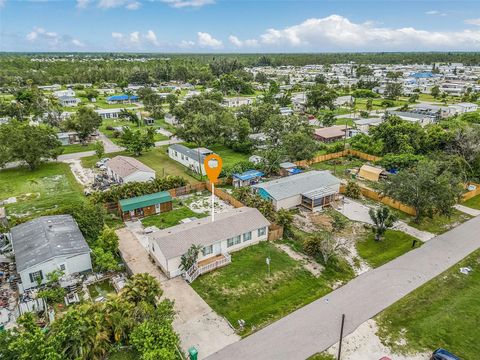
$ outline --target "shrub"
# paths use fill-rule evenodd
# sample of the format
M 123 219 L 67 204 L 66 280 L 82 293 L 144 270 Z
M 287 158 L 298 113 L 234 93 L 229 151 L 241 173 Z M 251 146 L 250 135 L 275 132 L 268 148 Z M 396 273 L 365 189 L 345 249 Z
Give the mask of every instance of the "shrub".
M 361 195 L 361 191 L 359 186 L 356 182 L 352 181 L 349 181 L 346 186 L 345 191 L 345 196 L 355 199 L 361 198 L 360 197 Z

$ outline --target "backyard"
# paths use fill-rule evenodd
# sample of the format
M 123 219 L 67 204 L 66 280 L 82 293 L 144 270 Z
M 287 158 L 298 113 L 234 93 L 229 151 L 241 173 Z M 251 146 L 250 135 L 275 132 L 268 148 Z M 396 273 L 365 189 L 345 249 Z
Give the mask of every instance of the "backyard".
M 99 130 L 115 143 L 120 145 L 120 138 L 115 136 L 115 130 L 110 129 L 113 127 L 128 127 L 134 130 L 140 129 L 145 132 L 147 128 L 152 128 L 157 129 L 161 127 L 159 122 L 155 121 L 155 125 L 151 126 L 146 126 L 142 123 L 139 127 L 127 120 L 123 119 L 104 119 L 101 126 L 100 126 Z M 163 135 L 155 132 L 154 141 L 168 140 L 168 136 Z
M 342 157 L 340 158 L 334 159 L 317 163 L 311 165 L 311 168 L 317 170 L 329 170 L 333 175 L 347 179 L 351 178 L 351 175 L 345 170 L 352 169 L 357 169 L 367 162 L 355 157 Z
M 442 215 L 434 215 L 433 218 L 425 218 L 421 219 L 419 223 L 414 222 L 414 217 L 399 211 L 396 211 L 397 216 L 402 220 L 404 220 L 407 224 L 420 230 L 429 232 L 438 235 L 443 233 L 447 231 L 472 218 L 473 217 L 455 209 L 453 209 L 452 215 L 449 217 Z
M 94 143 L 89 143 L 85 145 L 80 144 L 76 144 L 66 145 L 62 146 L 63 151 L 62 154 L 68 154 L 82 152 L 95 150 L 95 147 Z
M 144 218 L 141 220 L 142 224 L 146 227 L 155 226 L 160 229 L 171 227 L 179 224 L 182 219 L 191 218 L 191 217 L 202 218 L 208 216 L 207 214 L 203 213 L 198 213 L 185 206 L 178 205 L 178 201 L 174 201 L 174 206 L 173 210 Z
M 24 167 L 11 169 L 7 169 L 0 171 L 0 201 L 12 197 L 16 197 L 16 202 L 5 205 L 9 215 L 22 216 L 40 215 L 44 212 L 59 207 L 72 205 L 83 201 L 83 189 L 76 181 L 68 165 L 63 163 L 52 163 L 41 164 L 39 169 L 32 171 Z
M 239 333 L 244 336 L 280 318 L 326 294 L 331 291 L 330 283 L 322 276 L 317 278 L 303 268 L 301 264 L 270 243 L 263 242 L 232 254 L 232 263 L 225 267 L 202 276 L 193 282 L 192 286 L 207 303 L 217 312 L 228 319 L 233 326 L 238 329 L 238 320 L 243 319 L 245 323 L 245 329 Z M 269 275 L 266 258 L 271 258 Z
M 479 210 L 480 210 L 480 195 L 476 195 L 478 196 L 473 197 L 466 201 L 462 203 L 462 205 Z
M 356 243 L 357 250 L 359 254 L 368 264 L 374 268 L 378 267 L 413 249 L 412 245 L 415 238 L 402 232 L 393 230 L 387 230 L 384 237 L 381 241 L 376 241 L 373 232 L 369 232 L 364 238 Z M 416 243 L 415 247 L 419 247 L 422 243 L 418 240 Z
M 479 350 L 478 343 L 480 336 L 480 315 L 478 311 L 480 304 L 480 252 L 479 249 L 468 257 L 445 272 L 408 295 L 377 316 L 376 320 L 379 326 L 378 334 L 383 342 L 396 352 L 408 354 L 424 351 L 432 351 L 440 347 L 447 349 L 462 359 L 477 359 Z M 470 267 L 472 270 L 467 276 L 459 272 L 460 267 Z

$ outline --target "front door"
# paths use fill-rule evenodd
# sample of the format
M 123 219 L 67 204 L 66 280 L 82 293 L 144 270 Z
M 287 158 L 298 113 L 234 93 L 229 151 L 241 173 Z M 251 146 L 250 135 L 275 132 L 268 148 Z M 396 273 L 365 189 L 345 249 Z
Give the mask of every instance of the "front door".
M 161 204 L 155 204 L 155 210 L 156 214 L 157 214 L 161 212 L 160 205 Z
M 220 242 L 213 244 L 213 253 L 214 255 L 218 255 L 221 254 L 221 244 Z

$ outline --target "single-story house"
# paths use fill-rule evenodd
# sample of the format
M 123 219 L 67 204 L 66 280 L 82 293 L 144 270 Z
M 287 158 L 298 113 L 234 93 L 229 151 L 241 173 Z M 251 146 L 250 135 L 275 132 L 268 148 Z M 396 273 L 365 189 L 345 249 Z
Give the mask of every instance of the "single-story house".
M 134 218 L 142 218 L 148 216 L 170 211 L 172 210 L 172 198 L 169 192 L 165 191 L 125 199 L 121 199 L 118 204 L 118 207 L 120 215 L 124 221 L 131 220 Z
M 437 117 L 432 115 L 419 113 L 408 111 L 404 112 L 400 111 L 393 111 L 389 114 L 394 115 L 399 117 L 403 120 L 411 122 L 420 124 L 422 127 L 436 122 L 437 121 Z
M 234 173 L 232 176 L 233 182 L 233 186 L 237 188 L 240 187 L 248 186 L 253 185 L 258 183 L 264 175 L 265 174 L 257 170 L 249 170 L 242 173 Z
M 126 103 L 130 103 L 136 101 L 138 101 L 138 96 L 132 95 L 128 95 L 125 94 L 121 95 L 116 95 L 110 96 L 106 98 L 107 102 L 107 103 L 111 104 Z
M 346 95 L 348 96 L 343 96 L 337 97 L 334 101 L 334 105 L 338 107 L 345 106 L 350 106 L 355 102 L 355 98 L 352 96 L 350 95 Z
M 318 128 L 314 130 L 314 136 L 316 140 L 326 143 L 332 142 L 344 139 L 346 137 L 348 137 L 348 132 L 351 128 L 347 126 L 341 125 L 335 125 L 330 127 Z
M 302 172 L 302 170 L 298 169 L 297 165 L 295 163 L 289 162 L 283 162 L 279 164 L 280 169 L 279 171 L 281 176 L 287 176 L 294 175 L 298 174 Z
M 479 106 L 477 104 L 464 102 L 465 103 L 459 103 L 451 105 L 450 107 L 455 108 L 457 111 L 457 113 L 461 114 L 470 112 L 474 112 L 478 110 Z
M 11 228 L 11 240 L 14 253 L 17 271 L 20 276 L 22 282 L 19 291 L 38 286 L 37 281 L 45 284 L 47 275 L 55 270 L 61 270 L 67 275 L 91 271 L 92 267 L 89 248 L 76 222 L 71 215 L 57 215 L 53 216 L 43 216 Z
M 249 105 L 253 104 L 254 99 L 253 98 L 241 97 L 235 97 L 231 98 L 225 98 L 222 103 L 224 106 L 229 107 L 237 107 L 245 105 Z
M 184 274 L 190 282 L 203 273 L 232 262 L 229 253 L 268 239 L 268 227 L 270 223 L 256 208 L 242 207 L 226 212 L 216 214 L 213 223 L 211 217 L 207 217 L 154 232 L 148 235 L 148 248 L 149 252 L 157 264 L 169 278 L 179 276 L 185 272 L 181 267 L 181 258 L 193 244 L 202 247 L 196 264 Z
M 206 148 L 199 148 L 191 149 L 183 145 L 178 144 L 174 144 L 169 146 L 168 150 L 168 154 L 170 158 L 180 163 L 191 170 L 197 173 L 201 173 L 202 175 L 206 175 L 204 165 L 204 161 L 205 157 L 213 153 L 212 151 Z
M 384 179 L 388 176 L 388 172 L 384 169 L 379 167 L 375 167 L 370 165 L 365 164 L 364 163 L 359 170 L 358 175 L 359 178 L 375 182 L 378 182 L 380 179 Z
M 288 116 L 293 115 L 294 111 L 289 107 L 281 107 L 280 109 L 279 107 L 280 114 L 283 116 Z
M 59 132 L 61 133 L 57 133 L 57 138 L 61 143 L 63 145 L 68 145 L 73 144 L 78 142 L 78 137 L 76 132 Z
M 283 209 L 289 209 L 301 205 L 312 211 L 317 208 L 321 208 L 328 205 L 332 202 L 337 199 L 340 189 L 340 180 L 334 176 L 328 171 L 310 171 L 296 175 L 285 177 L 252 186 L 253 191 L 265 199 L 271 200 L 276 210 Z
M 47 91 L 54 91 L 62 89 L 60 84 L 54 84 L 52 85 L 48 85 L 38 86 L 39 91 L 40 90 Z
M 144 117 L 143 120 L 144 125 L 148 126 L 152 126 L 155 125 L 155 119 L 151 117 Z
M 371 127 L 375 127 L 381 124 L 384 120 L 385 119 L 379 118 L 366 118 L 362 119 L 354 120 L 356 127 L 359 131 L 363 133 L 368 134 L 369 131 Z
M 116 108 L 114 109 L 101 109 L 95 110 L 96 113 L 101 116 L 102 119 L 118 119 L 121 112 L 124 109 Z
M 52 94 L 53 96 L 57 98 L 66 97 L 75 97 L 76 94 L 74 90 L 70 89 L 65 89 L 67 90 L 62 90 L 54 91 Z
M 111 88 L 100 88 L 102 89 L 98 89 L 96 90 L 100 93 L 98 94 L 107 95 L 113 95 L 115 93 L 115 89 Z
M 61 105 L 65 107 L 73 107 L 77 106 L 80 102 L 80 99 L 74 97 L 68 96 L 62 96 L 58 98 L 60 105 Z
M 108 176 L 118 183 L 139 182 L 147 182 L 155 179 L 155 171 L 138 160 L 134 158 L 125 156 L 115 156 L 106 163 L 106 168 Z
M 166 115 L 165 113 L 164 119 L 167 124 L 174 125 L 178 124 L 178 121 L 175 116 L 169 113 L 167 113 Z

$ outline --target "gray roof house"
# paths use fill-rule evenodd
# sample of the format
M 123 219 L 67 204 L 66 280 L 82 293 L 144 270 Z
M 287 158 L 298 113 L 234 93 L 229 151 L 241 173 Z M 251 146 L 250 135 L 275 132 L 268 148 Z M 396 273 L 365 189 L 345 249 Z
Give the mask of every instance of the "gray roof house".
M 22 280 L 20 291 L 36 286 L 38 281 L 45 282 L 47 274 L 58 269 L 64 271 L 65 275 L 84 272 L 92 270 L 90 255 L 90 249 L 78 227 L 76 222 L 71 215 L 57 215 L 53 216 L 43 216 L 11 228 L 11 238 L 17 270 Z
M 192 149 L 180 144 L 174 144 L 169 146 L 168 150 L 168 154 L 170 158 L 180 163 L 191 170 L 197 173 L 202 173 L 202 176 L 206 174 L 204 166 L 204 160 L 207 155 L 213 154 L 214 152 L 206 148 L 198 148 Z
M 283 208 L 288 209 L 301 205 L 311 210 L 329 205 L 333 201 L 337 198 L 340 190 L 340 180 L 334 176 L 328 171 L 310 171 L 258 184 L 252 186 L 254 192 L 255 192 L 263 198 L 272 201 L 276 211 Z
M 216 214 L 213 223 L 211 217 L 203 218 L 154 232 L 148 235 L 149 243 L 149 252 L 168 277 L 178 276 L 184 272 L 180 267 L 181 256 L 185 254 L 192 245 L 202 246 L 197 265 L 197 269 L 202 269 L 205 265 L 210 270 L 228 264 L 231 260 L 229 253 L 257 243 L 268 239 L 268 227 L 270 223 L 256 208 L 242 207 L 227 212 Z

